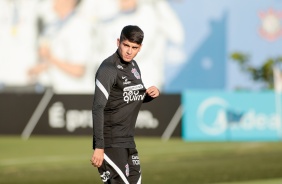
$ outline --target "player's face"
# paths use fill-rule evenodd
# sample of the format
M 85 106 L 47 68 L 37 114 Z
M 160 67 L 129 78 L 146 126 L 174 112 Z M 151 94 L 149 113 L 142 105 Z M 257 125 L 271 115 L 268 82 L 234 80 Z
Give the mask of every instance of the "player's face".
M 122 43 L 119 39 L 117 40 L 118 50 L 120 55 L 124 61 L 129 62 L 135 57 L 140 50 L 142 45 L 135 43 L 131 42 L 127 40 L 122 41 Z

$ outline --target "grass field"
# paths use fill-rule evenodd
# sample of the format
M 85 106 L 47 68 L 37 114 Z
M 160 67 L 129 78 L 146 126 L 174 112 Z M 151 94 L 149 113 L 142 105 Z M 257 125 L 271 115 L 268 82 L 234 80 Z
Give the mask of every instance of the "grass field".
M 282 142 L 185 142 L 180 139 L 172 139 L 167 142 L 163 142 L 158 138 L 137 138 L 136 140 L 141 161 L 143 184 L 282 184 Z M 0 136 L 0 184 L 97 184 L 101 183 L 97 170 L 92 167 L 89 160 L 92 155 L 91 143 L 92 137 L 38 137 L 34 136 L 26 141 L 22 140 L 18 137 L 4 136 Z

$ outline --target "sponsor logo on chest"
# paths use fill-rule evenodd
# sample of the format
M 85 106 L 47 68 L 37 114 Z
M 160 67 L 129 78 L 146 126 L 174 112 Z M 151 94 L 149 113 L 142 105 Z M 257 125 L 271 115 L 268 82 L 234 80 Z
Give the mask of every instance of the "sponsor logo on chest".
M 147 93 L 141 94 L 139 94 L 140 91 L 139 90 L 144 88 L 142 84 L 137 84 L 139 85 L 129 86 L 124 88 L 123 91 L 124 91 L 123 93 L 123 97 L 124 101 L 128 103 L 132 101 L 138 101 L 143 100 L 146 94 Z

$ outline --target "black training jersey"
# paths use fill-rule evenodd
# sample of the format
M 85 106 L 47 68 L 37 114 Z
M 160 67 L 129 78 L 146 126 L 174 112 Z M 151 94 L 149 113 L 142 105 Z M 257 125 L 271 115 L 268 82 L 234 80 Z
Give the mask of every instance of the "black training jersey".
M 142 102 L 146 102 L 153 99 L 145 93 L 146 90 L 143 84 L 139 68 L 136 61 L 124 62 L 117 52 L 103 61 L 96 73 L 95 82 L 96 83 L 92 110 L 93 118 L 93 148 L 119 147 L 130 148 L 135 148 L 134 135 L 135 124 Z

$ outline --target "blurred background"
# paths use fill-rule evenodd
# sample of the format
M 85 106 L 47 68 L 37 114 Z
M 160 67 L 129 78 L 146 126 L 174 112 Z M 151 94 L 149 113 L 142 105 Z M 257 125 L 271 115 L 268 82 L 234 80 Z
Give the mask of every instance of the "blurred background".
M 88 136 L 91 143 L 92 129 L 92 107 L 95 73 L 100 63 L 117 50 L 116 41 L 125 25 L 137 25 L 144 31 L 145 35 L 142 49 L 135 59 L 139 65 L 145 87 L 156 85 L 161 91 L 161 96 L 152 103 L 144 104 L 138 116 L 136 127 L 136 135 L 141 138 L 148 137 L 164 141 L 176 139 L 184 143 L 189 147 L 189 142 L 274 142 L 279 144 L 282 139 L 282 111 L 281 107 L 282 77 L 281 71 L 282 55 L 282 0 L 250 0 L 246 1 L 230 0 L 196 0 L 36 0 L 0 0 L 0 137 L 15 136 L 27 140 L 33 136 L 48 136 L 49 138 L 59 136 Z M 269 176 L 282 177 L 276 169 Z M 228 178 L 209 180 L 220 181 L 237 180 Z M 0 166 L 6 167 L 4 156 Z M 247 176 L 240 179 L 247 180 Z M 185 177 L 182 181 L 189 180 Z M 276 152 L 282 155 L 280 150 Z M 282 161 L 281 155 L 278 160 Z

